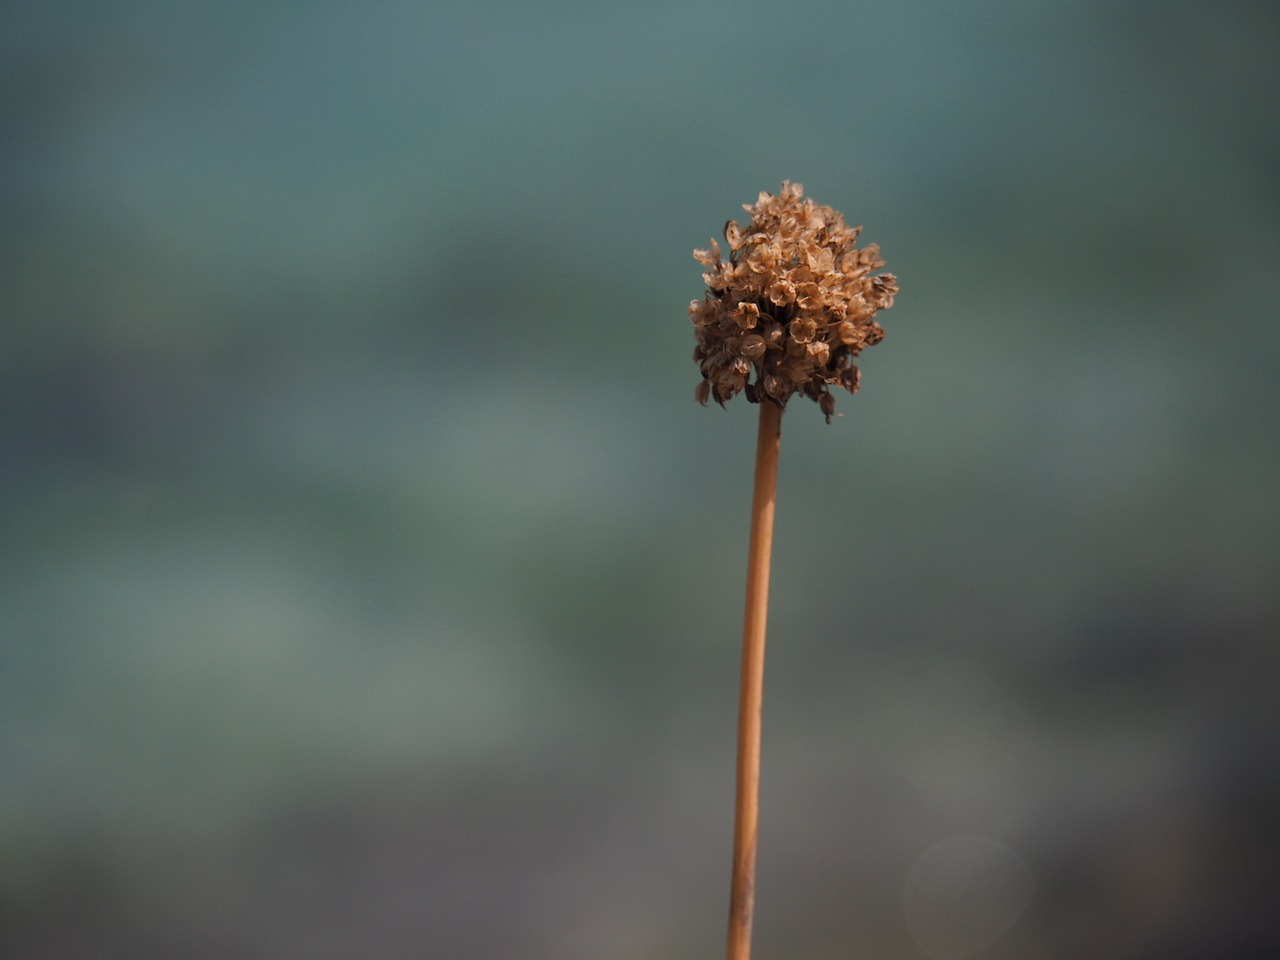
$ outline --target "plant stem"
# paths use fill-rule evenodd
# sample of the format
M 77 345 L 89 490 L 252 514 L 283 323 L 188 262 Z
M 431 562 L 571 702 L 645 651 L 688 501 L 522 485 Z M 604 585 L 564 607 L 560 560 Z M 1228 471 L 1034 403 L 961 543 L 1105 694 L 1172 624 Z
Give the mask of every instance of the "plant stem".
M 727 960 L 749 960 L 753 916 L 758 817 L 762 695 L 770 562 L 776 494 L 776 484 L 782 410 L 770 400 L 762 399 L 760 406 L 748 566 L 739 707 L 734 849 L 727 955 Z

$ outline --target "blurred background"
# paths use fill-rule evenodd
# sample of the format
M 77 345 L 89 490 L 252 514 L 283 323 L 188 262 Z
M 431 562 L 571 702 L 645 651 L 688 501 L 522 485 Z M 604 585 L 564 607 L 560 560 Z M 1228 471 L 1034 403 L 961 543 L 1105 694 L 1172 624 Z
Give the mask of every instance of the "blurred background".
M 737 670 L 756 408 L 698 408 L 687 303 L 703 292 L 692 253 L 758 194 L 795 179 L 879 243 L 903 290 L 834 425 L 799 400 L 785 418 L 768 658 L 756 955 L 796 959 L 1276 957 L 1280 550 L 1276 388 L 1280 303 L 1280 13 L 1263 2 L 761 2 L 95 3 L 54 0 L 7 9 L 0 50 L 0 956 L 19 958 L 700 958 L 721 956 L 727 914 Z

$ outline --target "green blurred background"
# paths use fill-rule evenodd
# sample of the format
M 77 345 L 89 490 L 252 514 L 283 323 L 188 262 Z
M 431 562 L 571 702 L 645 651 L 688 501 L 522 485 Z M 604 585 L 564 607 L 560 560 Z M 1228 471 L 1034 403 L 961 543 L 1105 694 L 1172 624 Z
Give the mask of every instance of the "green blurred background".
M 794 960 L 942 958 L 977 945 L 989 959 L 1276 957 L 1278 660 L 1276 375 L 1280 344 L 1280 13 L 1264 2 L 754 2 L 52 2 L 7 7 L 0 50 L 0 956 L 19 958 L 703 958 L 721 955 L 727 909 L 737 670 L 755 408 L 698 408 L 687 303 L 703 290 L 692 252 L 759 193 L 792 178 L 879 243 L 904 289 L 835 424 L 798 400 L 785 419 L 769 651 L 756 955 Z

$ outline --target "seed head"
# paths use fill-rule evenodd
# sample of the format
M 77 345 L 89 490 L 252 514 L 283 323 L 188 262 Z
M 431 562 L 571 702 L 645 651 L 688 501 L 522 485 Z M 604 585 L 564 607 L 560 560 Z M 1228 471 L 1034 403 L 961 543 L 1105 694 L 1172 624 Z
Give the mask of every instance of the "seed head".
M 839 212 L 803 197 L 803 186 L 785 181 L 778 196 L 762 192 L 755 204 L 743 205 L 751 220 L 745 227 L 730 219 L 723 230 L 730 256 L 723 260 L 719 243 L 713 238 L 709 249 L 694 250 L 694 257 L 705 269 L 703 278 L 708 288 L 702 300 L 690 303 L 689 311 L 698 345 L 694 355 L 703 376 L 695 396 L 703 405 L 711 398 L 722 405 L 741 391 L 751 403 L 772 402 L 783 408 L 795 392 L 816 401 L 829 423 L 834 413 L 833 385 L 856 393 L 861 375 L 854 361 L 863 348 L 879 342 L 885 333 L 874 317 L 878 310 L 891 307 L 899 286 L 894 275 L 872 273 L 885 265 L 877 245 L 855 247 L 861 227 L 849 228 Z

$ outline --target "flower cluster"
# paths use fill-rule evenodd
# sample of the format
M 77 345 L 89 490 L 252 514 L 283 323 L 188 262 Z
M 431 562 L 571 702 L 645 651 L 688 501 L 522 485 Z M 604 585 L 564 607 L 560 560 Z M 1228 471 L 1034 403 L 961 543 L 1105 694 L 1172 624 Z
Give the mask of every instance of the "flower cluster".
M 709 290 L 689 307 L 698 345 L 694 355 L 703 376 L 695 397 L 704 405 L 711 398 L 722 405 L 742 391 L 753 404 L 767 399 L 783 408 L 792 394 L 798 392 L 817 402 L 829 423 L 835 409 L 832 385 L 856 392 L 860 375 L 854 360 L 863 349 L 880 341 L 885 333 L 873 317 L 879 309 L 889 309 L 899 288 L 894 275 L 871 273 L 884 265 L 877 246 L 855 247 L 861 228 L 849 228 L 839 212 L 804 198 L 802 185 L 784 182 L 778 196 L 762 192 L 754 205 L 743 205 L 752 218 L 745 228 L 731 219 L 723 229 L 730 256 L 722 260 L 719 243 L 713 239 L 709 250 L 694 250 L 694 258 L 707 269 L 703 276 Z

